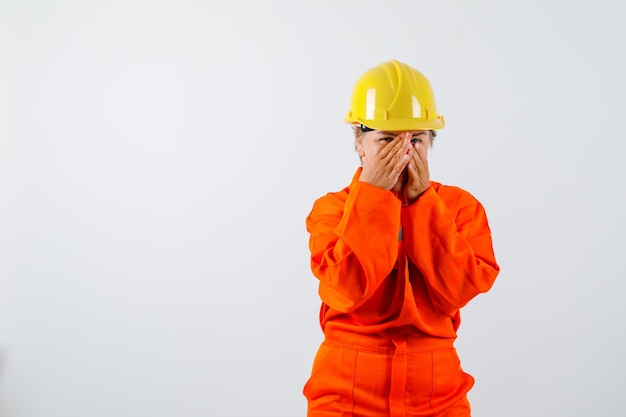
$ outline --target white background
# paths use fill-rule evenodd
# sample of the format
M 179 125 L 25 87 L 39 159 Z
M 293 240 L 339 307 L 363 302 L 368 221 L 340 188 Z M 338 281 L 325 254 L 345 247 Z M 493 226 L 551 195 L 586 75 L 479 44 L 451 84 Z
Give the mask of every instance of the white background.
M 309 269 L 305 219 L 316 197 L 347 186 L 358 163 L 349 127 L 343 124 L 352 86 L 362 71 L 393 57 L 417 67 L 430 78 L 447 123 L 431 154 L 432 179 L 470 190 L 486 206 L 502 271 L 492 291 L 475 299 L 464 311 L 458 346 L 464 368 L 478 380 L 470 398 L 476 417 L 624 416 L 623 392 L 626 369 L 624 240 L 626 193 L 624 102 L 626 83 L 624 7 L 620 1 L 269 1 L 0 1 L 0 417 L 304 416 L 306 404 L 301 392 L 322 336 L 317 320 L 317 285 Z

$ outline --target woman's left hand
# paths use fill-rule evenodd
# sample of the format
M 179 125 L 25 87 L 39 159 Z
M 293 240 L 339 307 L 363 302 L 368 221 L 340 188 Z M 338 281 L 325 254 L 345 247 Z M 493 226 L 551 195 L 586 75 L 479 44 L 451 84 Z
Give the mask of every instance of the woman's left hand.
M 405 204 L 409 205 L 415 202 L 422 193 L 430 187 L 430 181 L 427 157 L 428 145 L 419 141 L 413 147 L 413 152 L 411 152 L 411 157 L 408 164 L 408 179 L 404 191 Z

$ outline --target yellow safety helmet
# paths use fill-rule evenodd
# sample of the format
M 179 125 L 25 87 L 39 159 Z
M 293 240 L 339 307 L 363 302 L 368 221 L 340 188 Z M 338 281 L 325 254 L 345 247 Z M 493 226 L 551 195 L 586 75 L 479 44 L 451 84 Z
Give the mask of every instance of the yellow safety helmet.
M 437 111 L 434 95 L 429 81 L 422 73 L 406 64 L 395 60 L 391 60 L 370 69 L 359 78 L 353 90 L 351 99 L 350 110 L 346 116 L 345 121 L 353 124 L 361 124 L 371 129 L 391 131 L 426 130 L 436 130 L 444 127 L 444 117 Z

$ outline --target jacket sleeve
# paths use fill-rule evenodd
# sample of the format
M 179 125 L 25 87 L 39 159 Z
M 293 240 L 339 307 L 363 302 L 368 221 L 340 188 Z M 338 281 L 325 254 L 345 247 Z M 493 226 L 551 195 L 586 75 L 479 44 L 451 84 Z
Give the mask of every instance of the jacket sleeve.
M 400 217 L 401 203 L 391 192 L 383 190 L 369 184 L 354 181 L 350 187 L 349 193 L 345 199 L 340 195 L 330 194 L 317 200 L 307 220 L 307 229 L 310 234 L 311 267 L 313 273 L 319 280 L 319 293 L 322 301 L 334 310 L 347 313 L 355 310 L 371 297 L 382 282 L 393 269 L 398 253 L 398 234 L 400 226 Z
M 411 205 L 402 208 L 402 222 L 405 250 L 408 256 L 421 272 L 434 305 L 443 313 L 452 315 L 478 294 L 490 290 L 499 271 L 493 251 L 490 229 L 488 225 L 486 214 L 481 204 L 468 193 L 458 188 L 451 188 L 455 195 L 454 201 L 448 206 L 432 186 Z

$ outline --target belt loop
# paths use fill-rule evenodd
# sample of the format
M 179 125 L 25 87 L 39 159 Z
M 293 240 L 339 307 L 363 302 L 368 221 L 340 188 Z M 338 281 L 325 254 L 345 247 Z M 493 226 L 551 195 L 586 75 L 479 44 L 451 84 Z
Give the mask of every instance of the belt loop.
M 390 412 L 391 417 L 405 417 L 405 397 L 407 382 L 408 359 L 407 338 L 406 332 L 390 330 L 391 339 L 395 346 L 395 350 L 392 358 L 391 383 L 389 398 Z

